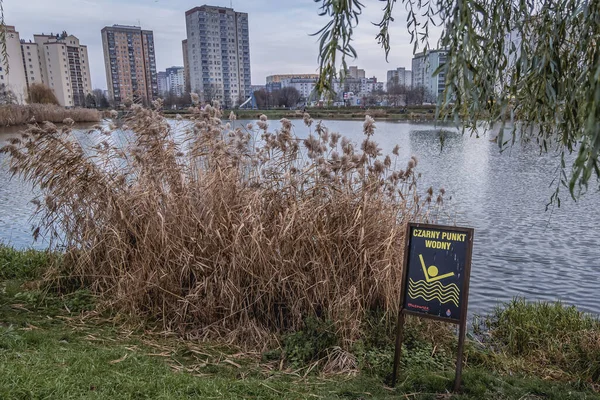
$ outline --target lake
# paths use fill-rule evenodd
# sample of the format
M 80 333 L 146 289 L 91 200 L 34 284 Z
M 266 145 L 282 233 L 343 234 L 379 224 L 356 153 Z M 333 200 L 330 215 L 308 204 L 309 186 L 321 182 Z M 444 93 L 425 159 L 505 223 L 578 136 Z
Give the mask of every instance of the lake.
M 553 154 L 540 155 L 537 146 L 517 146 L 501 154 L 497 145 L 489 140 L 489 135 L 478 138 L 463 135 L 453 128 L 446 128 L 442 131 L 434 126 L 416 123 L 377 122 L 376 140 L 385 153 L 389 153 L 396 144 L 400 145 L 400 159 L 407 161 L 412 154 L 418 158 L 418 172 L 422 174 L 419 184 L 422 191 L 430 187 L 446 189 L 446 210 L 448 214 L 441 222 L 473 227 L 475 231 L 470 297 L 470 311 L 478 313 L 488 312 L 500 301 L 506 301 L 515 296 L 522 296 L 530 300 L 559 300 L 578 306 L 581 310 L 600 314 L 597 292 L 600 285 L 600 246 L 598 235 L 600 231 L 600 192 L 590 192 L 577 202 L 572 201 L 567 192 L 563 190 L 561 208 L 551 206 L 546 212 L 546 206 L 555 188 L 552 182 L 556 176 L 560 158 Z M 29 201 L 35 196 L 30 185 L 9 177 L 5 154 L 1 154 L 0 161 L 0 242 L 20 248 L 46 248 L 47 242 L 32 242 L 30 217 L 34 207 Z M 332 131 L 340 132 L 358 144 L 363 140 L 362 121 L 328 121 L 324 124 Z M 10 138 L 17 136 L 17 129 L 0 130 L 0 147 Z M 293 121 L 297 136 L 305 137 L 309 131 L 300 121 Z M 440 134 L 445 137 L 443 150 L 440 145 Z M 271 122 L 271 128 L 278 128 L 278 122 Z M 244 125 L 249 121 L 237 121 Z

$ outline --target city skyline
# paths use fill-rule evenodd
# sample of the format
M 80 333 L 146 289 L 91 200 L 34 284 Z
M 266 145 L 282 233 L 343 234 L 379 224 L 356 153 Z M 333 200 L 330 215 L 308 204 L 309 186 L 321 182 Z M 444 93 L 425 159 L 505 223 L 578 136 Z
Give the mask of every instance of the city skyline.
M 181 41 L 186 38 L 185 11 L 205 4 L 230 8 L 230 0 L 218 0 L 203 2 L 179 0 L 147 2 L 142 0 L 131 0 L 120 2 L 112 0 L 65 0 L 48 8 L 45 0 L 32 0 L 26 3 L 10 0 L 5 0 L 5 23 L 16 26 L 22 37 L 30 37 L 35 33 L 57 33 L 65 31 L 76 36 L 88 46 L 93 88 L 107 89 L 100 30 L 105 26 L 116 24 L 141 26 L 145 29 L 154 31 L 156 52 L 157 70 L 165 70 L 170 66 L 183 64 Z M 259 0 L 244 4 L 238 0 L 232 2 L 235 10 L 249 14 L 252 84 L 264 84 L 267 75 L 291 73 L 317 73 L 318 40 L 310 35 L 326 24 L 326 18 L 318 16 L 318 4 L 311 2 L 295 2 L 282 7 L 280 2 L 273 0 Z M 354 44 L 360 56 L 355 60 L 348 60 L 351 65 L 359 65 L 381 81 L 385 81 L 387 71 L 399 67 L 410 68 L 413 50 L 405 25 L 405 11 L 400 9 L 391 30 L 392 42 L 389 63 L 385 63 L 385 54 L 376 41 L 377 28 L 370 23 L 381 19 L 381 7 L 369 4 L 364 11 L 362 21 L 356 31 Z M 43 10 L 44 12 L 36 13 L 31 10 Z M 292 14 L 294 25 L 290 23 Z M 436 43 L 431 43 L 431 47 L 436 47 Z

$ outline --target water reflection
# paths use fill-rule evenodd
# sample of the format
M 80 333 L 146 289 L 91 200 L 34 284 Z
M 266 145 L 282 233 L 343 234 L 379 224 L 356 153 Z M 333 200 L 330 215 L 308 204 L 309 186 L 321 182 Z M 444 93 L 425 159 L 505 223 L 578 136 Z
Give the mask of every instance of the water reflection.
M 600 313 L 600 307 L 596 298 L 597 289 L 600 285 L 600 249 L 597 234 L 600 223 L 600 196 L 596 193 L 590 193 L 577 203 L 570 201 L 565 194 L 562 207 L 545 212 L 545 207 L 555 187 L 551 186 L 559 160 L 555 154 L 541 155 L 536 147 L 517 147 L 501 155 L 496 145 L 485 136 L 478 138 L 462 134 L 447 126 L 442 133 L 438 127 L 424 124 L 377 122 L 376 140 L 385 153 L 389 153 L 397 143 L 400 147 L 400 162 L 405 163 L 412 154 L 419 159 L 418 171 L 422 174 L 421 188 L 447 189 L 446 203 L 450 212 L 445 221 L 475 228 L 475 235 L 470 302 L 472 311 L 487 312 L 500 300 L 505 301 L 518 294 L 530 299 L 551 300 L 559 299 L 591 312 Z M 0 155 L 0 240 L 19 247 L 32 246 L 29 217 L 34 208 L 29 202 L 36 194 L 30 186 L 17 180 L 9 180 L 5 155 Z M 325 124 L 333 131 L 342 133 L 358 144 L 364 139 L 361 121 L 329 121 Z M 89 135 L 81 131 L 75 135 L 84 147 L 92 146 L 108 138 L 100 135 Z M 129 133 L 120 132 L 112 138 L 114 146 L 121 147 L 129 144 Z M 294 120 L 294 130 L 299 137 L 306 137 L 310 131 L 300 120 Z M 14 130 L 0 131 L 0 146 L 16 134 Z M 180 130 L 188 123 L 173 122 L 173 126 Z M 245 126 L 249 121 L 236 121 L 235 126 Z M 41 242 L 32 245 L 43 249 L 47 244 Z M 272 130 L 278 126 L 278 122 L 270 122 Z M 440 135 L 445 145 L 441 149 Z

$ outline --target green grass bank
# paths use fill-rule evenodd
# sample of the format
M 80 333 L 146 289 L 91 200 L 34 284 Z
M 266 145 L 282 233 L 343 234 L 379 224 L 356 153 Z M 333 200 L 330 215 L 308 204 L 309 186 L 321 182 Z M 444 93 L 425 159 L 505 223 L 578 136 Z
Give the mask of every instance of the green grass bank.
M 303 329 L 281 336 L 279 345 L 259 351 L 249 351 L 222 343 L 208 343 L 195 338 L 183 338 L 154 327 L 152 321 L 142 321 L 133 316 L 113 313 L 109 305 L 80 283 L 60 278 L 60 255 L 34 251 L 18 251 L 0 245 L 0 399 L 201 399 L 214 398 L 249 399 L 599 399 L 600 325 L 597 319 L 560 304 L 533 303 L 517 300 L 498 308 L 494 313 L 474 321 L 475 330 L 469 335 L 461 393 L 451 394 L 456 341 L 453 332 L 440 325 L 412 319 L 408 322 L 402 372 L 396 389 L 387 386 L 393 355 L 393 329 L 374 315 L 367 335 L 356 343 L 351 354 L 336 351 L 336 336 L 328 320 L 308 319 Z M 345 373 L 328 373 L 333 363 L 346 363 Z

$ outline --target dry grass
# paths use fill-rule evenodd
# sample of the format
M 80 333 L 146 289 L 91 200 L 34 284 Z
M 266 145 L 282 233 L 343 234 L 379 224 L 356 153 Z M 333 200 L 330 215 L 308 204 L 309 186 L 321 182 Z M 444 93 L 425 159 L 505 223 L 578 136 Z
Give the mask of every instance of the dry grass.
M 92 109 L 77 108 L 71 109 L 67 109 L 61 106 L 49 104 L 32 104 L 28 105 L 6 105 L 0 107 L 0 126 L 6 126 L 21 125 L 38 122 L 45 122 L 60 123 L 69 118 L 76 122 L 97 122 L 101 120 L 99 111 Z
M 40 199 L 41 228 L 58 237 L 64 232 L 65 254 L 69 274 L 84 281 L 122 312 L 160 319 L 166 328 L 197 338 L 218 337 L 247 346 L 266 345 L 274 334 L 301 328 L 306 317 L 320 317 L 332 320 L 344 351 L 360 336 L 362 323 L 368 314 L 377 309 L 392 319 L 398 309 L 405 224 L 410 220 L 430 220 L 440 208 L 443 199 L 430 189 L 421 198 L 417 194 L 414 156 L 401 170 L 396 155 L 383 157 L 372 138 L 375 127 L 370 116 L 365 120 L 362 150 L 355 149 L 350 141 L 303 116 L 313 133 L 305 141 L 293 136 L 291 122 L 282 119 L 282 129 L 270 134 L 266 117 L 246 129 L 231 130 L 215 108 L 195 109 L 196 118 L 186 130 L 184 139 L 175 139 L 173 130 L 161 116 L 159 103 L 154 110 L 134 106 L 124 122 L 131 133 L 130 145 L 116 147 L 110 130 L 104 129 L 105 138 L 92 157 L 73 139 L 68 126 L 60 129 L 51 124 L 30 127 L 23 138 L 2 149 L 11 155 L 11 171 L 38 185 L 46 197 Z M 334 357 L 331 362 L 340 363 L 341 357 Z

